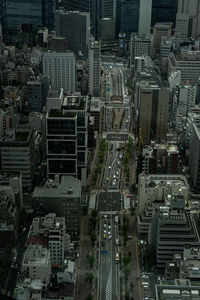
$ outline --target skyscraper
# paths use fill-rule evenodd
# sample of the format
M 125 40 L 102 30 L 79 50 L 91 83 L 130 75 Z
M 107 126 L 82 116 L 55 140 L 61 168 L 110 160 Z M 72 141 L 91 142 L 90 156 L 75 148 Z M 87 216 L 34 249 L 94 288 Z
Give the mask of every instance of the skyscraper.
M 77 11 L 88 12 L 90 13 L 91 29 L 91 33 L 95 36 L 96 36 L 97 30 L 97 23 L 98 5 L 97 0 L 63 0 L 62 5 L 67 11 Z
M 152 26 L 159 22 L 174 22 L 174 24 L 176 19 L 177 5 L 178 0 L 152 0 Z
M 35 30 L 41 29 L 42 27 L 46 27 L 51 30 L 55 29 L 54 28 L 54 15 L 56 8 L 57 10 L 57 6 L 58 0 L 25 0 L 27 1 L 21 0 L 6 0 L 6 9 L 7 27 L 9 31 L 16 32 L 21 24 L 32 24 Z
M 139 27 L 138 31 L 139 35 L 145 35 L 150 33 L 151 26 L 151 22 L 152 4 L 152 0 L 140 0 L 139 18 Z
M 93 96 L 99 96 L 100 92 L 100 77 L 101 73 L 100 60 L 101 54 L 100 43 L 97 41 L 92 40 L 89 47 L 89 59 L 88 57 L 89 65 L 89 93 Z
M 76 11 L 71 11 L 57 10 L 55 14 L 55 24 L 56 34 L 59 36 L 66 37 L 67 41 L 68 47 L 71 51 L 74 51 L 75 55 L 82 55 L 83 57 L 87 57 L 87 53 L 89 41 L 90 33 L 90 17 L 89 13 Z
M 61 88 L 63 88 L 65 92 L 74 92 L 75 90 L 75 58 L 73 53 L 65 53 L 53 52 L 49 51 L 49 52 L 44 53 L 43 60 L 43 74 L 49 77 L 49 78 L 51 82 L 52 88 L 57 90 Z
M 137 33 L 138 32 L 139 18 L 139 14 L 140 0 L 121 0 L 120 15 L 120 32 L 128 34 L 130 34 L 133 32 Z

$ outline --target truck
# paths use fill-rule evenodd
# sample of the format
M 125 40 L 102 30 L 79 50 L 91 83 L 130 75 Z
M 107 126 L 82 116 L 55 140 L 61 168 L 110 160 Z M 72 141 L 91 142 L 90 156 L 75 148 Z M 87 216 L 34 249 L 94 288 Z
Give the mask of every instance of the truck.
M 115 224 L 118 224 L 119 218 L 116 214 L 115 219 Z

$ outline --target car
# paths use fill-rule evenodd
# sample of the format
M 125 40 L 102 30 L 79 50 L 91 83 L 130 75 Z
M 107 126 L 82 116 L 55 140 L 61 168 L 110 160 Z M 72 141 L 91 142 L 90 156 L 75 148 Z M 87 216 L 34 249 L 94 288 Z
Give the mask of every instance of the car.
M 108 235 L 111 235 L 111 233 L 112 232 L 108 231 Z
M 115 178 L 116 178 L 116 175 L 112 176 Z
M 111 168 L 111 166 L 109 166 L 109 171 Z
M 109 224 L 108 229 L 111 229 L 111 226 Z
M 103 240 L 101 243 L 102 246 L 105 246 L 105 242 Z
M 118 170 L 117 172 L 116 170 L 116 176 L 120 175 L 119 174 Z
M 107 215 L 105 213 L 104 218 L 107 219 Z
M 106 232 L 108 231 L 104 230 L 104 234 L 108 233 Z
M 108 227 L 107 226 L 106 222 L 105 224 L 104 222 L 104 228 Z
M 103 237 L 103 239 L 106 239 L 106 234 L 104 234 Z
M 120 154 L 119 156 L 120 160 L 122 158 L 122 154 Z
M 108 239 L 111 239 L 113 237 L 110 235 L 109 234 Z

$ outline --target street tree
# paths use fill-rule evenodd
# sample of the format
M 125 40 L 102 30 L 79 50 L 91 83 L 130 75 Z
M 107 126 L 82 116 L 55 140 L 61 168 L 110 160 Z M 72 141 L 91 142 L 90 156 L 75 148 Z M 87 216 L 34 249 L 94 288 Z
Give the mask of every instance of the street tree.
M 125 277 L 125 281 L 127 281 L 130 275 L 131 271 L 131 269 L 127 266 L 125 266 L 123 270 L 124 276 Z
M 124 265 L 126 266 L 130 263 L 131 259 L 131 256 L 128 254 L 127 254 L 123 257 L 123 261 L 122 259 Z
M 92 255 L 88 255 L 87 258 L 88 258 L 88 262 L 91 268 L 93 267 L 94 263 L 94 256 Z
M 92 289 L 92 285 L 94 278 L 94 277 L 93 273 L 85 273 L 85 274 L 86 283 L 87 281 Z
M 96 236 L 95 232 L 92 232 L 90 236 L 91 241 L 93 248 L 96 240 Z

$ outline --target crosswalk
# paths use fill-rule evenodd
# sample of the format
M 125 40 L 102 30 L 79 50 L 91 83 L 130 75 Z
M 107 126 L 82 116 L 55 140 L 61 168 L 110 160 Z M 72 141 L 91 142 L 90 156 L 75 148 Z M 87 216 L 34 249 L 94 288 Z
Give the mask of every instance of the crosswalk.
M 111 269 L 109 274 L 108 281 L 106 287 L 106 300 L 112 300 L 112 269 Z

